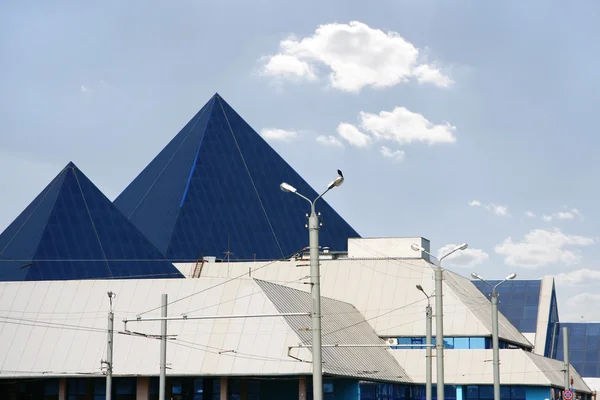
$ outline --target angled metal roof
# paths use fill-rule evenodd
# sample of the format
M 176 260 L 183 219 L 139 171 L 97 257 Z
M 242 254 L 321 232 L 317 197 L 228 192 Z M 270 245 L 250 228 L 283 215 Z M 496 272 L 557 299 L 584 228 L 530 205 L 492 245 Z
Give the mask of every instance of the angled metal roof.
M 414 287 L 419 283 L 431 296 L 434 291 L 433 269 L 431 264 L 422 259 L 354 259 L 321 260 L 321 294 L 326 297 L 350 303 L 361 313 L 380 337 L 425 337 L 425 307 L 428 301 L 423 294 Z M 469 280 L 447 271 L 444 281 L 444 335 L 449 336 L 492 336 L 491 307 L 490 302 Z M 236 276 L 252 270 L 253 277 L 270 281 L 289 282 L 286 286 L 309 292 L 310 288 L 305 279 L 309 274 L 309 267 L 307 261 L 280 261 L 268 263 L 231 263 L 228 268 L 223 268 L 221 263 L 204 263 L 202 277 L 219 277 Z M 499 336 L 503 339 L 528 347 L 533 346 L 504 316 L 500 315 Z M 178 266 L 183 271 L 193 270 L 193 264 Z
M 389 381 L 396 382 L 411 382 L 410 377 L 398 363 L 391 354 L 389 348 L 379 347 L 322 347 L 323 372 L 332 375 L 354 377 L 360 379 Z M 322 344 L 344 344 L 381 345 L 386 344 L 377 334 L 356 308 L 345 302 L 323 297 L 321 301 L 322 327 Z M 306 292 L 261 280 L 255 280 L 280 313 L 295 312 L 291 310 L 311 310 L 311 294 Z M 311 316 L 299 316 L 297 317 L 285 317 L 288 323 L 298 335 L 302 344 L 312 344 Z
M 548 380 L 552 385 L 561 387 L 564 386 L 564 373 L 563 371 L 564 365 L 563 361 L 548 358 L 529 352 L 525 352 L 526 356 L 530 358 L 533 363 L 545 374 Z M 573 385 L 574 389 L 578 391 L 590 392 L 592 391 L 572 365 L 571 366 L 570 371 L 574 381 Z
M 0 282 L 0 341 L 6 345 L 0 346 L 0 377 L 16 377 L 102 375 L 99 361 L 106 358 L 108 290 L 117 294 L 115 301 L 114 376 L 138 375 L 154 376 L 159 374 L 159 343 L 155 336 L 160 333 L 160 322 L 129 322 L 125 332 L 122 320 L 126 318 L 135 320 L 137 315 L 159 317 L 161 293 L 168 293 L 168 316 L 276 314 L 285 310 L 293 312 L 310 312 L 310 295 L 278 285 L 246 278 L 234 279 L 200 279 L 39 281 L 35 282 Z M 258 376 L 311 375 L 313 365 L 288 357 L 288 348 L 310 338 L 310 317 L 277 317 L 263 318 L 188 320 L 168 321 L 167 361 L 170 366 L 168 375 L 191 376 L 223 375 Z M 325 374 L 393 382 L 411 382 L 405 372 L 384 348 L 328 349 L 324 350 Z M 361 316 L 350 304 L 323 298 L 325 343 L 383 343 Z M 309 348 L 293 350 L 294 355 L 303 360 L 312 360 Z
M 470 280 L 449 270 L 445 270 L 445 283 L 454 293 L 489 330 L 492 331 L 491 305 L 489 301 L 477 288 Z M 528 347 L 529 348 L 534 347 L 521 332 L 499 311 L 498 326 L 499 336 L 508 341 Z

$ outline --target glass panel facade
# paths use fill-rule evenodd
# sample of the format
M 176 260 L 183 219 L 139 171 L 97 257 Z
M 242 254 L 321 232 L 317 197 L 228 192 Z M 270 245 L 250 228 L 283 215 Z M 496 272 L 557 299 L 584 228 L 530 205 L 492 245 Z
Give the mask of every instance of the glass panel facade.
M 422 386 L 400 385 L 378 383 L 366 382 L 360 382 L 360 400 L 425 400 L 425 388 Z M 462 391 L 462 399 L 467 400 L 493 400 L 493 385 L 477 385 L 461 386 L 445 385 L 445 399 L 452 400 L 457 399 L 458 388 Z M 501 386 L 501 399 L 506 400 L 526 400 L 526 386 Z M 432 389 L 432 398 L 437 400 L 437 389 L 435 384 Z M 548 388 L 548 395 L 551 390 Z
M 515 280 L 506 282 L 497 288 L 499 302 L 498 307 L 499 311 L 521 332 L 536 332 L 537 316 L 539 304 L 539 298 L 541 287 L 541 280 Z M 482 281 L 474 280 L 471 282 L 489 299 L 491 295 L 491 287 Z M 489 281 L 493 286 L 501 281 Z
M 600 323 L 566 323 L 560 322 L 557 329 L 556 352 L 556 359 L 563 360 L 564 354 L 562 328 L 566 326 L 568 330 L 569 354 L 569 361 L 582 377 L 596 378 L 600 378 Z
M 10 227 L 0 237 L 1 259 L 11 258 L 31 261 L 26 268 L 13 268 L 17 273 L 6 271 L 7 264 L 0 262 L 0 280 L 59 280 L 133 277 L 137 278 L 182 277 L 178 270 L 169 262 L 164 261 L 164 257 L 143 235 L 99 190 L 73 163 L 69 163 L 44 191 L 33 203 L 40 207 L 29 207 L 15 221 L 22 221 L 28 228 L 13 232 Z M 6 243 L 6 248 L 1 247 L 1 243 Z
M 231 260 L 277 259 L 300 250 L 306 245 L 306 202 L 299 197 L 282 192 L 279 188 L 280 182 L 287 182 L 308 198 L 315 198 L 317 194 L 220 96 L 215 95 L 195 117 L 125 190 L 115 201 L 115 205 L 171 260 L 196 260 L 204 256 L 215 256 L 223 260 L 228 253 Z M 320 231 L 320 244 L 335 250 L 347 250 L 347 238 L 360 236 L 323 200 L 317 208 L 322 215 L 323 226 Z

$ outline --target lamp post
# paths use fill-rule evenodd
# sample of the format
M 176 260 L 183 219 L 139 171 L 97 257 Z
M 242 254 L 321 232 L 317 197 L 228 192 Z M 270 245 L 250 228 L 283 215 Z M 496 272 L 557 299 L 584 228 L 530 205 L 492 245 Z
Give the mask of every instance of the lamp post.
M 512 273 L 496 285 L 492 285 L 476 273 L 471 273 L 472 277 L 481 281 L 492 287 L 491 301 L 492 309 L 492 336 L 493 358 L 494 389 L 494 400 L 500 400 L 500 395 L 499 352 L 498 323 L 498 295 L 496 289 L 502 284 L 508 280 L 512 280 L 517 276 L 516 273 Z
M 344 180 L 342 172 L 338 169 L 338 177 L 329 184 L 323 193 L 312 200 L 297 192 L 297 189 L 285 182 L 280 184 L 280 189 L 285 192 L 293 193 L 309 202 L 311 209 L 308 219 L 310 258 L 311 291 L 312 297 L 312 343 L 313 365 L 313 400 L 323 400 L 322 367 L 321 331 L 320 280 L 319 249 L 319 219 L 315 209 L 315 203 L 330 190 L 341 185 Z
M 417 290 L 421 291 L 425 295 L 427 299 L 426 316 L 426 359 L 426 400 L 432 400 L 432 351 L 431 347 L 432 341 L 432 310 L 430 302 L 430 296 L 426 293 L 421 285 L 416 285 Z
M 444 400 L 444 355 L 443 324 L 443 291 L 442 286 L 443 277 L 442 262 L 445 258 L 458 251 L 464 250 L 468 247 L 468 243 L 462 243 L 444 255 L 438 258 L 434 256 L 418 244 L 412 244 L 411 247 L 413 251 L 420 251 L 438 260 L 436 265 L 435 274 L 436 324 L 436 345 L 437 391 L 437 400 Z

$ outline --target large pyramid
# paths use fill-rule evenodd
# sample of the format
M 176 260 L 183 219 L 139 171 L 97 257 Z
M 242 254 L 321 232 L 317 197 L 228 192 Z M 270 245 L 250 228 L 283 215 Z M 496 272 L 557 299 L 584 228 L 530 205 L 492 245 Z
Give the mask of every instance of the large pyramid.
M 216 93 L 123 192 L 115 201 L 115 205 L 171 260 L 190 261 L 206 256 L 213 256 L 232 260 L 279 259 L 300 250 L 308 244 L 308 233 L 305 227 L 308 204 L 296 196 L 280 192 L 280 182 L 288 182 L 309 198 L 314 198 L 318 194 Z M 359 237 L 358 233 L 324 201 L 320 202 L 317 209 L 322 213 L 323 223 L 319 243 L 334 250 L 346 250 L 348 237 Z
M 69 163 L 0 236 L 0 280 L 56 280 L 130 278 L 170 278 L 182 276 L 172 264 L 164 260 L 164 256 L 143 235 L 73 163 Z

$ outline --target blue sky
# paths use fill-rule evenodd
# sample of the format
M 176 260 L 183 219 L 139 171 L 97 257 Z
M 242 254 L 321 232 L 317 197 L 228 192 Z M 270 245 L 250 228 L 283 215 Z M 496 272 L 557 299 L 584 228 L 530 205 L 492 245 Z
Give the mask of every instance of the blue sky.
M 468 241 L 471 251 L 447 263 L 448 267 L 467 275 L 473 270 L 494 280 L 514 271 L 523 279 L 557 274 L 561 317 L 600 321 L 600 310 L 593 306 L 600 298 L 594 290 L 600 281 L 600 262 L 596 181 L 600 167 L 595 118 L 600 100 L 600 82 L 597 71 L 600 3 L 591 0 L 568 3 L 553 1 L 506 2 L 454 1 L 256 1 L 203 2 L 111 1 L 91 2 L 4 1 L 0 5 L 0 185 L 3 189 L 0 228 L 4 229 L 71 159 L 112 199 L 116 196 L 215 92 L 219 92 L 258 132 L 263 132 L 273 147 L 314 187 L 328 183 L 338 167 L 348 177 L 343 187 L 328 194 L 328 201 L 364 236 L 425 236 L 436 250 L 447 245 Z

